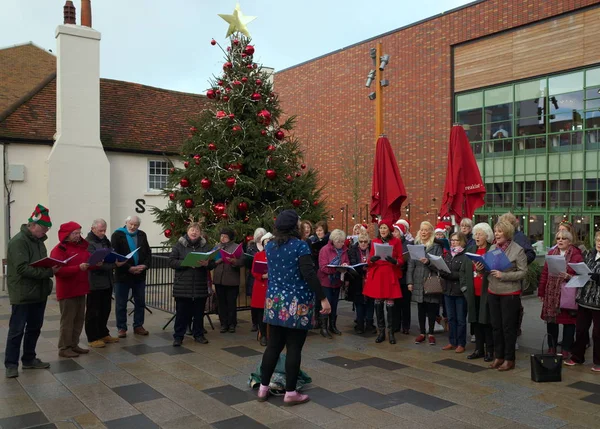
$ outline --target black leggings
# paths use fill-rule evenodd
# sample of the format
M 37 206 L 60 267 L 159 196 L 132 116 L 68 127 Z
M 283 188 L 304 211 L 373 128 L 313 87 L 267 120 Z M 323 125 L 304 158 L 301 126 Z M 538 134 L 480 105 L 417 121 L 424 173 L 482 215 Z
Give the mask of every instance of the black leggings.
M 263 321 L 264 315 L 264 308 L 253 308 L 255 307 L 251 308 L 251 315 L 253 323 L 254 324 L 256 324 L 261 334 L 261 336 L 266 337 L 267 335 L 266 329 L 266 325 Z
M 575 339 L 575 324 L 564 324 L 563 328 L 562 351 L 570 351 Z M 555 323 L 547 323 L 548 343 L 549 348 L 553 348 L 556 349 L 559 335 L 559 324 Z
M 308 330 L 285 328 L 280 326 L 270 325 L 269 330 L 269 337 L 268 344 L 264 353 L 261 366 L 261 385 L 268 386 L 283 348 L 286 347 L 286 362 L 285 366 L 286 378 L 286 383 L 285 390 L 289 392 L 295 391 L 301 363 L 301 352 L 307 336 Z
M 225 286 L 216 284 L 215 286 L 218 302 L 218 309 L 220 322 L 222 327 L 235 327 L 237 324 L 237 300 L 239 292 L 239 286 Z
M 418 318 L 420 330 L 421 334 L 425 335 L 426 333 L 425 320 L 428 319 L 429 334 L 433 336 L 435 325 L 436 317 L 439 313 L 440 303 L 433 303 L 423 302 L 418 304 Z

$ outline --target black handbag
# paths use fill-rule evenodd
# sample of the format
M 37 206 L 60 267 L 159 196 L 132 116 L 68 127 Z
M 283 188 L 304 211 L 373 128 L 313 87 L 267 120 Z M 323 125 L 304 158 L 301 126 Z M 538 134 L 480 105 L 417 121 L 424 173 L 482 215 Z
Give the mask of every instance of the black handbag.
M 533 354 L 530 356 L 531 374 L 531 380 L 535 382 L 558 382 L 562 381 L 562 366 L 563 360 L 562 355 L 544 353 L 544 345 L 546 338 L 549 334 L 545 334 L 542 344 L 542 353 L 538 354 Z

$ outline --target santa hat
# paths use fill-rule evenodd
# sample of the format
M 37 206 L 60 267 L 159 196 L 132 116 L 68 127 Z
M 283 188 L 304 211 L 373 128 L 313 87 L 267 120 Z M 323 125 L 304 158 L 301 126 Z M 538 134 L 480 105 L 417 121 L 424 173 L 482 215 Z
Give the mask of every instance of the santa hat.
M 52 226 L 51 220 L 49 216 L 49 210 L 42 205 L 38 204 L 31 215 L 27 222 L 35 223 L 49 228 Z
M 439 222 L 436 226 L 434 232 L 435 233 L 440 232 L 445 233 L 446 231 L 446 227 L 445 222 Z
M 403 237 L 406 233 L 407 229 L 405 225 L 399 222 L 398 221 L 395 225 L 394 223 L 394 228 L 398 229 L 400 232 Z
M 405 226 L 407 232 L 410 228 L 410 224 L 408 220 L 404 219 L 399 219 L 397 222 L 397 224 L 401 224 Z

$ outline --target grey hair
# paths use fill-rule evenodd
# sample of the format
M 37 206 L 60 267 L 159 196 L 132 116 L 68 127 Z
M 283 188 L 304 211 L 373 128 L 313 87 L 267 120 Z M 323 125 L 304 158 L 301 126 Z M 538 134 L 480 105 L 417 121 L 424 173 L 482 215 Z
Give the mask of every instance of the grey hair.
M 573 236 L 569 231 L 561 230 L 556 233 L 555 238 L 565 238 L 569 240 L 569 241 L 573 241 Z
M 342 241 L 346 239 L 346 235 L 345 232 L 339 229 L 334 229 L 330 234 L 330 235 L 329 239 L 333 242 L 338 241 Z
M 468 227 L 472 229 L 473 227 L 473 223 L 471 219 L 469 218 L 463 218 L 460 223 L 460 226 Z
M 141 225 L 141 219 L 136 215 L 132 215 L 134 216 L 129 216 L 125 219 L 125 223 L 129 222 L 135 219 L 137 219 L 139 225 Z
M 486 241 L 491 244 L 494 240 L 494 235 L 493 231 L 491 227 L 488 223 L 483 222 L 477 224 L 473 227 L 472 232 L 474 235 L 478 232 L 482 232 L 486 237 Z
M 264 228 L 260 227 L 254 231 L 253 238 L 254 242 L 257 243 L 262 241 L 261 239 L 267 232 Z
M 98 218 L 93 221 L 91 228 L 94 228 L 100 226 L 107 226 L 107 224 L 105 220 L 101 218 Z

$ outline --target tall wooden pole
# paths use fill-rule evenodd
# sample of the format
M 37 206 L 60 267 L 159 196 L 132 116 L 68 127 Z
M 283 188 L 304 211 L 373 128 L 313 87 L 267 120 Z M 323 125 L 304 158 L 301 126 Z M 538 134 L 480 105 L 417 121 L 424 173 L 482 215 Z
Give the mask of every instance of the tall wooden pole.
M 384 133 L 383 122 L 383 88 L 380 83 L 382 79 L 383 72 L 379 68 L 381 61 L 382 52 L 383 50 L 381 41 L 376 45 L 376 74 L 375 83 L 376 87 L 375 92 L 376 96 L 375 103 L 376 108 L 375 119 L 375 132 L 376 136 L 375 141 Z

